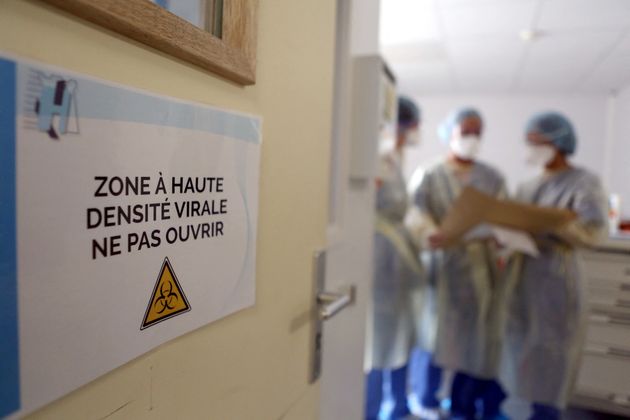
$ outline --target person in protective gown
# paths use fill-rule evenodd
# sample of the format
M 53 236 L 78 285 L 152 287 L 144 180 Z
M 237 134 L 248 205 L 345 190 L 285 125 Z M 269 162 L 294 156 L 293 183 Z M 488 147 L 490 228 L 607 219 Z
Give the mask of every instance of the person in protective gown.
M 422 293 L 423 272 L 417 256 L 417 251 L 413 246 L 403 224 L 407 209 L 408 197 L 401 167 L 403 147 L 416 141 L 420 115 L 417 107 L 410 99 L 398 98 L 398 126 L 395 146 L 380 152 L 378 173 L 376 181 L 376 210 L 373 263 L 373 285 L 372 298 L 369 304 L 366 344 L 366 415 L 367 419 L 377 419 L 383 402 L 384 381 L 389 380 L 394 407 L 390 415 L 391 419 L 407 418 L 410 414 L 407 402 L 407 365 L 410 352 L 416 341 L 416 309 Z
M 438 416 L 439 401 L 436 395 L 440 385 L 441 368 L 452 370 L 455 374 L 452 385 L 450 414 L 452 418 L 473 419 L 477 418 L 492 419 L 501 417 L 499 409 L 505 395 L 496 381 L 500 358 L 499 289 L 498 248 L 493 238 L 483 237 L 472 238 L 444 249 L 444 237 L 439 231 L 439 226 L 464 188 L 469 186 L 494 197 L 502 198 L 506 196 L 506 188 L 503 176 L 494 168 L 475 159 L 481 143 L 483 124 L 480 113 L 470 107 L 453 111 L 440 126 L 439 134 L 443 141 L 448 142 L 450 154 L 427 168 L 418 168 L 410 182 L 413 205 L 406 222 L 416 241 L 433 249 L 430 269 L 437 292 L 436 318 L 437 328 L 434 353 L 427 369 L 425 391 L 421 399 L 423 418 L 434 418 Z M 477 406 L 482 406 L 480 414 Z
M 560 229 L 535 237 L 540 253 L 538 257 L 516 254 L 509 262 L 506 273 L 506 291 L 507 318 L 503 352 L 502 381 L 509 393 L 532 402 L 532 419 L 558 420 L 572 393 L 584 341 L 586 303 L 584 293 L 584 281 L 577 254 L 578 248 L 595 244 L 607 230 L 607 208 L 605 194 L 598 178 L 587 170 L 570 165 L 568 157 L 575 152 L 577 141 L 573 127 L 567 118 L 555 112 L 548 112 L 534 116 L 526 126 L 526 136 L 530 154 L 527 161 L 545 169 L 540 175 L 518 187 L 517 200 L 540 206 L 568 209 L 575 213 L 576 219 Z

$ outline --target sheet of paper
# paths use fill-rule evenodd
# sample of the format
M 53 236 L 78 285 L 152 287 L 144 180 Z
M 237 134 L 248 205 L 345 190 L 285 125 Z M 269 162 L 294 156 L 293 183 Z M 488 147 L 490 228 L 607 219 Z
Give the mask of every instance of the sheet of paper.
M 539 251 L 531 235 L 526 232 L 498 226 L 490 224 L 483 223 L 476 226 L 466 233 L 463 238 L 464 241 L 471 241 L 492 238 L 502 247 L 506 254 L 515 252 L 519 252 L 534 256 L 539 256 Z
M 529 234 L 525 232 L 502 227 L 494 225 L 489 225 L 494 237 L 501 246 L 508 252 L 520 252 L 535 257 L 539 256 L 539 251 L 533 239 Z

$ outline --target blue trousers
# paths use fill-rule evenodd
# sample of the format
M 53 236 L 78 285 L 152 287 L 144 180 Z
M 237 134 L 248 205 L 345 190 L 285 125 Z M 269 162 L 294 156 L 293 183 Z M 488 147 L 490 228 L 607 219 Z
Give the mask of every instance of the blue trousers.
M 478 411 L 481 413 L 481 418 L 485 420 L 490 420 L 496 418 L 500 413 L 500 407 L 506 396 L 506 395 L 497 381 L 491 380 L 480 379 L 458 371 L 453 380 L 451 394 L 451 414 L 453 418 L 462 419 L 476 419 Z
M 551 406 L 541 404 L 534 403 L 532 406 L 532 415 L 529 420 L 561 420 L 561 412 L 558 408 Z
M 442 369 L 434 363 L 433 354 L 416 348 L 412 353 L 410 367 L 410 384 L 412 392 L 417 395 L 420 403 L 423 407 L 432 409 L 440 407 L 440 401 L 437 395 L 441 386 L 442 378 Z
M 394 419 L 402 418 L 410 414 L 407 402 L 407 365 L 394 370 L 372 370 L 367 374 L 366 381 L 366 419 L 371 420 L 378 419 L 382 404 L 384 400 L 384 384 L 389 381 L 391 396 L 394 402 L 394 406 L 389 418 Z

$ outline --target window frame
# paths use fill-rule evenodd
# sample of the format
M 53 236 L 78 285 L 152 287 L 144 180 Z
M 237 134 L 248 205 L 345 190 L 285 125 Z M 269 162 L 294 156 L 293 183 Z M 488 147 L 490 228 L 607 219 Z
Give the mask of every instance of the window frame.
M 41 0 L 47 3 L 88 21 L 152 47 L 172 56 L 193 64 L 243 86 L 255 84 L 256 59 L 257 0 L 225 0 L 223 6 L 222 38 L 218 38 L 148 0 Z

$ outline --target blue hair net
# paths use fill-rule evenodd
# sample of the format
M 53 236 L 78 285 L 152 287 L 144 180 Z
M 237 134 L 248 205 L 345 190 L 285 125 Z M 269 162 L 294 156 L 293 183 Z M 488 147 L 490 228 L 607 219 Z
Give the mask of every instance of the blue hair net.
M 404 96 L 398 96 L 398 124 L 404 127 L 407 126 L 413 125 L 420 122 L 421 115 L 420 110 L 416 104 L 410 99 Z
M 535 132 L 540 134 L 547 138 L 560 151 L 568 155 L 572 154 L 576 151 L 577 139 L 572 124 L 565 116 L 556 112 L 545 112 L 536 115 L 531 118 L 527 124 L 526 129 L 526 133 L 530 133 Z
M 469 118 L 476 118 L 482 121 L 481 114 L 475 109 L 471 107 L 463 107 L 465 108 L 460 108 L 453 111 L 444 119 L 438 128 L 438 135 L 441 140 L 445 143 L 450 140 L 453 129 L 463 122 L 465 120 Z

